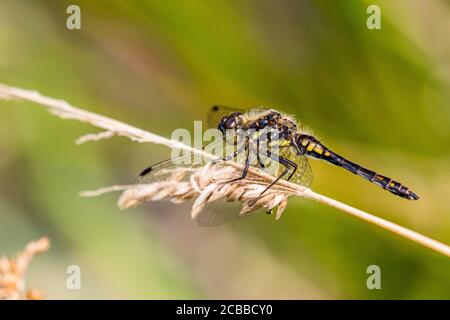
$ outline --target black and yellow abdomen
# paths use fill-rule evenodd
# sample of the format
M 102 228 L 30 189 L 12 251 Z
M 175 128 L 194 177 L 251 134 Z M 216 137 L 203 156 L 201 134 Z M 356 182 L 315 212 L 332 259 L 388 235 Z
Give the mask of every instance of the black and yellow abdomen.
M 415 200 L 419 199 L 419 196 L 400 183 L 380 174 L 354 163 L 335 153 L 323 145 L 320 141 L 309 135 L 302 134 L 297 137 L 296 142 L 298 147 L 302 154 L 303 154 L 327 161 L 335 165 L 343 168 L 383 188 L 398 196 L 411 200 Z

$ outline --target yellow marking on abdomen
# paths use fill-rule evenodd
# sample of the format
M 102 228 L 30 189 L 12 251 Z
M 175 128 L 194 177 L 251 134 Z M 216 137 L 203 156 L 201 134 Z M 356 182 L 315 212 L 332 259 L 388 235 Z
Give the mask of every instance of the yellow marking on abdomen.
M 323 148 L 318 145 L 316 145 L 314 149 L 315 152 L 321 155 L 322 155 L 324 150 L 323 149 Z
M 307 151 L 310 152 L 316 147 L 316 144 L 312 143 L 310 143 L 307 148 Z

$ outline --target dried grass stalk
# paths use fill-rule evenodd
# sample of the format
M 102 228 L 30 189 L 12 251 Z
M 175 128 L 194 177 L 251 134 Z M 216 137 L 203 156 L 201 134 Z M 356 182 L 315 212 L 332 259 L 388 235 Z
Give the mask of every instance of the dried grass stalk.
M 31 290 L 26 291 L 25 280 L 25 275 L 29 264 L 34 256 L 46 252 L 50 246 L 50 242 L 48 238 L 44 237 L 38 240 L 30 242 L 23 251 L 18 254 L 14 258 L 2 257 L 0 259 L 0 300 L 20 300 L 24 299 L 35 300 L 39 300 L 43 298 L 42 292 L 30 289 Z
M 84 195 L 96 195 L 113 190 L 125 190 L 119 201 L 119 205 L 124 208 L 136 206 L 143 200 L 157 200 L 169 197 L 173 202 L 182 202 L 188 199 L 196 198 L 192 212 L 193 217 L 197 215 L 208 201 L 221 197 L 242 202 L 243 206 L 242 212 L 245 213 L 257 206 L 278 208 L 277 216 L 280 216 L 287 204 L 287 198 L 291 195 L 310 199 L 335 208 L 383 228 L 444 255 L 450 258 L 450 250 L 449 246 L 418 233 L 325 196 L 316 193 L 310 189 L 305 189 L 298 185 L 283 180 L 278 182 L 275 188 L 261 198 L 256 199 L 255 194 L 270 181 L 273 181 L 273 177 L 255 168 L 250 168 L 251 179 L 247 179 L 234 184 L 225 185 L 219 180 L 215 181 L 202 179 L 200 175 L 192 173 L 188 182 L 176 181 L 162 181 L 155 184 L 141 186 L 131 192 L 131 186 L 118 186 L 84 193 Z M 110 118 L 77 108 L 64 101 L 51 98 L 41 95 L 35 91 L 31 91 L 0 84 L 0 99 L 15 99 L 31 101 L 41 105 L 52 113 L 64 119 L 71 119 L 91 124 L 105 131 L 87 135 L 79 139 L 78 143 L 89 141 L 96 141 L 114 136 L 123 136 L 138 142 L 148 142 L 165 145 L 172 148 L 183 149 L 211 160 L 214 156 L 204 151 L 193 148 L 178 141 L 168 139 Z M 234 162 L 227 163 L 229 168 L 242 169 L 241 165 Z

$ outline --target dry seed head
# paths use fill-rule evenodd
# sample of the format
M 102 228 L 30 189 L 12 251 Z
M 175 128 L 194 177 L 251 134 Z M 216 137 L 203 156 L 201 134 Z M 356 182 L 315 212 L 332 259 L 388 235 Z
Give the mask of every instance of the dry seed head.
M 3 257 L 0 258 L 0 300 L 9 299 L 7 300 L 30 299 L 42 299 L 43 294 L 35 290 L 30 290 L 27 294 L 25 291 L 25 274 L 30 262 L 34 256 L 46 252 L 50 246 L 50 241 L 45 237 L 38 240 L 30 242 L 23 251 L 13 258 Z
M 208 162 L 205 166 L 196 168 L 178 167 L 164 170 L 161 175 L 167 176 L 161 180 L 148 184 L 135 185 L 126 187 L 118 202 L 119 207 L 123 209 L 134 207 L 144 202 L 167 199 L 175 203 L 181 203 L 188 200 L 195 199 L 191 212 L 191 217 L 195 219 L 209 203 L 222 199 L 241 202 L 242 206 L 240 214 L 247 214 L 258 209 L 263 208 L 269 211 L 276 208 L 276 220 L 280 217 L 287 205 L 287 200 L 289 196 L 294 194 L 298 195 L 298 190 L 292 190 L 287 187 L 276 184 L 268 190 L 261 197 L 262 193 L 272 181 L 250 173 L 245 179 L 229 182 L 242 174 L 242 170 L 225 162 Z

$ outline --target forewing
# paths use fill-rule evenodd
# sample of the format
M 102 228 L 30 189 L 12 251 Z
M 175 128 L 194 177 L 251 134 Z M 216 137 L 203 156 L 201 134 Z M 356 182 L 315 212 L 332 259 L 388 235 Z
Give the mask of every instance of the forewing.
M 171 158 L 152 165 L 143 170 L 140 174 L 135 180 L 135 184 L 149 184 L 154 182 L 163 180 L 170 174 L 170 170 L 179 167 L 185 167 L 188 172 L 190 168 L 194 168 L 199 165 L 194 165 L 195 161 L 197 161 L 197 156 L 191 154 L 181 156 L 173 159 Z
M 245 112 L 245 110 L 243 109 L 238 108 L 230 106 L 218 105 L 214 105 L 210 110 L 208 114 L 208 123 L 207 123 L 209 128 L 217 128 L 218 125 L 220 121 L 223 116 L 234 112 Z
M 209 161 L 213 159 L 209 158 L 205 158 L 200 154 L 195 154 L 191 152 L 184 155 L 164 160 L 148 167 L 142 171 L 135 181 L 136 184 L 149 184 L 156 181 L 161 181 L 171 171 L 169 169 L 185 167 L 187 172 L 190 167 L 194 169 L 204 165 Z M 218 159 L 221 159 L 224 153 L 224 143 L 222 137 L 220 136 L 213 141 L 206 144 L 201 148 L 206 152 L 214 156 Z

